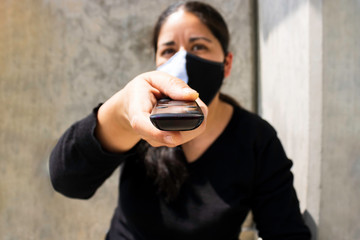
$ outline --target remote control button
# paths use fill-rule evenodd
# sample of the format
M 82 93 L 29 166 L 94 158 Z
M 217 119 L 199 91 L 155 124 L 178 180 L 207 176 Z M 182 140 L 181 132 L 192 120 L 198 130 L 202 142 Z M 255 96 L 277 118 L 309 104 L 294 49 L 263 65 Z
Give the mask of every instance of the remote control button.
M 164 99 L 160 99 L 158 102 L 162 103 L 166 103 L 170 101 L 170 99 L 166 98 L 162 98 Z
M 199 112 L 197 111 L 186 111 L 186 113 L 191 114 L 199 114 Z

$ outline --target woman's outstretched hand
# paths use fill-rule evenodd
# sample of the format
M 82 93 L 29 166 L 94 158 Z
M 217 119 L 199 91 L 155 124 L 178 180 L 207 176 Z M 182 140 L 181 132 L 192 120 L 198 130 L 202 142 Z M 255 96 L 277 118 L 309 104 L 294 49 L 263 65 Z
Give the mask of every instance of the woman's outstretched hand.
M 143 139 L 153 146 L 165 146 L 172 147 L 180 145 L 191 140 L 199 135 L 205 130 L 207 115 L 207 107 L 198 97 L 198 93 L 181 80 L 162 72 L 156 71 L 141 74 L 136 77 L 101 106 L 98 112 L 98 123 L 95 132 L 96 136 L 106 150 L 113 152 L 123 152 L 130 149 L 141 139 Z M 150 114 L 158 99 L 166 96 L 176 100 L 196 101 L 201 108 L 204 114 L 204 121 L 196 130 L 180 132 L 178 131 L 162 131 L 153 126 L 150 120 Z

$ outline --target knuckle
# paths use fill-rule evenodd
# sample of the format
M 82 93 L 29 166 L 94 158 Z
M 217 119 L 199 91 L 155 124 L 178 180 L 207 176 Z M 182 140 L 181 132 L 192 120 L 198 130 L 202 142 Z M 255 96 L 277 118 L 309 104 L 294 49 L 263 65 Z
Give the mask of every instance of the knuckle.
M 138 132 L 139 128 L 138 118 L 135 116 L 133 116 L 130 121 L 130 124 L 131 128 L 137 132 Z
M 178 78 L 177 78 L 173 76 L 169 76 L 168 82 L 169 86 L 173 87 L 172 86 L 184 87 L 184 82 Z

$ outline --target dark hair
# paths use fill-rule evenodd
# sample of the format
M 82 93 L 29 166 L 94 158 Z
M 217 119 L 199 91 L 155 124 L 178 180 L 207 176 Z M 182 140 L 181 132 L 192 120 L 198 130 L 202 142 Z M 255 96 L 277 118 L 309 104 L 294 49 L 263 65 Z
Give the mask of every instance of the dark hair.
M 210 5 L 202 2 L 192 1 L 186 2 L 179 2 L 171 5 L 160 15 L 156 24 L 153 31 L 153 35 L 152 44 L 156 55 L 158 39 L 161 28 L 169 16 L 174 13 L 181 9 L 183 9 L 187 12 L 191 13 L 198 17 L 201 22 L 209 28 L 212 33 L 219 41 L 221 45 L 223 51 L 225 55 L 228 53 L 228 49 L 230 40 L 230 36 L 227 25 L 220 13 Z
M 173 200 L 177 197 L 182 186 L 188 177 L 188 173 L 186 165 L 186 160 L 181 147 L 170 148 L 168 147 L 151 147 L 146 141 L 142 141 L 139 145 L 139 151 L 143 154 L 144 164 L 146 168 L 147 174 L 152 180 L 157 187 L 159 194 L 163 195 L 165 200 L 169 202 Z M 229 39 L 229 32 L 226 24 L 220 13 L 208 4 L 194 1 L 195 2 L 181 2 L 170 5 L 159 17 L 153 32 L 153 46 L 156 55 L 158 38 L 161 28 L 169 16 L 181 9 L 193 14 L 199 18 L 201 22 L 209 28 L 214 36 L 218 39 L 222 47 L 224 54 L 226 55 L 228 51 Z

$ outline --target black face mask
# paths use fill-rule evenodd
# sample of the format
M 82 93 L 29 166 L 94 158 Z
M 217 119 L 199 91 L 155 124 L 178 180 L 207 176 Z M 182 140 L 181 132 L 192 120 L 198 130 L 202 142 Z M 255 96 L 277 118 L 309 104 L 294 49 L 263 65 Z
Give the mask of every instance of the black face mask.
M 165 63 L 157 68 L 157 70 L 165 72 L 181 79 L 191 87 L 199 93 L 199 98 L 207 105 L 209 105 L 220 89 L 224 78 L 224 63 L 207 60 L 181 50 L 173 56 Z

